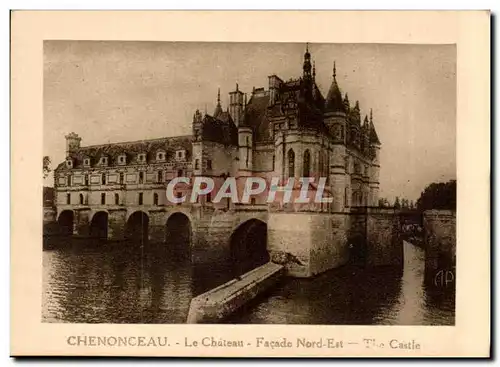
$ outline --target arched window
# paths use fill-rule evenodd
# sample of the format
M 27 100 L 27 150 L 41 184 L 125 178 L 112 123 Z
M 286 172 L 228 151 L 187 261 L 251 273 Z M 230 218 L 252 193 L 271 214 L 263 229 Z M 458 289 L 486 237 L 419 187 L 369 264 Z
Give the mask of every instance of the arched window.
M 67 177 L 67 186 L 71 186 L 71 177 L 69 174 Z
M 67 204 L 71 204 L 71 194 L 68 193 L 66 199 Z
M 294 164 L 295 166 L 295 155 L 293 149 L 290 149 L 288 152 L 288 177 L 295 177 Z
M 106 174 L 104 173 L 102 173 L 102 178 L 101 176 L 102 182 L 102 184 L 105 185 L 106 183 Z
M 158 175 L 158 181 L 159 183 L 163 182 L 163 172 L 164 171 L 160 170 L 157 175 Z
M 144 180 L 144 174 L 143 172 L 139 172 L 139 183 L 142 184 Z
M 323 153 L 321 150 L 318 154 L 318 163 L 317 172 L 321 178 L 323 175 Z
M 357 162 L 355 162 L 354 167 L 354 172 L 355 174 L 359 174 L 361 173 L 360 170 L 361 172 L 360 164 Z
M 153 196 L 154 201 L 154 205 L 158 205 L 158 194 L 156 193 L 154 193 L 154 198 Z
M 84 203 L 84 198 L 83 194 L 79 194 L 79 199 L 80 205 L 83 205 Z
M 324 170 L 324 172 L 326 179 L 327 184 L 329 181 L 329 157 L 328 151 L 325 155 Z
M 101 193 L 101 203 L 102 205 L 106 204 L 106 195 L 105 193 Z
M 138 203 L 139 205 L 143 205 L 143 193 L 139 193 L 138 199 Z
M 310 154 L 309 150 L 306 150 L 304 153 L 303 166 L 303 177 L 309 177 L 310 175 Z
M 114 196 L 115 198 L 115 205 L 119 205 L 119 194 L 117 193 L 116 192 Z

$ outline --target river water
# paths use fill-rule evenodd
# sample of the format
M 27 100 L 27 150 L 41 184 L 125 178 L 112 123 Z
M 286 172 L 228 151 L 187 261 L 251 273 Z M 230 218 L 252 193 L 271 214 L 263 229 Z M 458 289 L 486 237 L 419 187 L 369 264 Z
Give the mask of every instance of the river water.
M 87 246 L 80 244 L 74 244 L 61 248 L 43 251 L 43 311 L 42 318 L 46 322 L 93 323 L 185 323 L 191 298 L 229 279 L 228 272 L 216 272 L 210 268 L 193 267 L 189 262 L 173 254 L 152 252 L 131 246 Z M 405 264 L 403 272 L 381 271 L 371 271 L 351 265 L 329 271 L 311 279 L 286 279 L 227 320 L 226 323 L 287 324 L 340 324 L 349 325 L 362 324 L 413 325 L 453 325 L 455 321 L 455 295 L 453 290 L 443 288 L 431 289 L 424 286 L 424 254 L 421 249 L 405 242 Z

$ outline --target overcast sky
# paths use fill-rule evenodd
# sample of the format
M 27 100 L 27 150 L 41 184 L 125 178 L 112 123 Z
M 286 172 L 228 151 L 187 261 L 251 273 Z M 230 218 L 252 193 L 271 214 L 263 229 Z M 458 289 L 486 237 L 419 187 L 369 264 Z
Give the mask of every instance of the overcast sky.
M 218 86 L 220 87 L 223 109 L 227 107 L 229 93 L 238 81 L 240 91 L 250 93 L 253 87 L 267 87 L 268 76 L 274 73 L 286 80 L 301 76 L 305 44 L 257 43 L 200 43 L 45 41 L 44 46 L 44 155 L 51 156 L 53 168 L 65 158 L 65 135 L 73 130 L 82 137 L 82 145 L 88 145 L 190 134 L 193 113 L 198 108 L 211 114 L 215 106 Z M 333 60 L 337 65 L 337 80 L 342 92 L 348 92 L 351 103 L 358 99 L 363 115 L 373 109 L 374 122 L 382 145 L 381 154 L 380 195 L 391 200 L 397 195 L 415 200 L 428 183 L 456 179 L 456 48 L 452 45 L 321 44 L 313 44 L 308 47 L 316 64 L 316 81 L 325 97 L 332 80 Z M 44 181 L 46 185 L 53 186 L 53 176 Z

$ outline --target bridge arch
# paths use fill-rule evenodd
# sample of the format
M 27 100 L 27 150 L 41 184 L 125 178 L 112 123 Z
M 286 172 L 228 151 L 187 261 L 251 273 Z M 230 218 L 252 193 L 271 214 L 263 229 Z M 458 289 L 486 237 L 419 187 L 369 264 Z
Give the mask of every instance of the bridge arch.
M 131 213 L 126 222 L 125 233 L 126 239 L 143 244 L 147 242 L 149 237 L 149 218 L 148 214 L 142 211 L 136 211 Z
M 233 276 L 239 276 L 257 267 L 269 262 L 270 258 L 267 248 L 267 224 L 263 221 L 258 219 L 252 218 L 239 225 L 233 232 L 230 237 L 230 259 Z
M 184 258 L 189 258 L 191 255 L 192 233 L 193 235 L 192 222 L 190 219 L 185 213 L 179 211 L 171 214 L 168 217 L 165 224 L 165 242 L 167 250 L 174 255 Z
M 108 213 L 105 211 L 96 211 L 92 216 L 90 222 L 90 237 L 101 239 L 108 239 Z
M 59 215 L 57 220 L 59 228 L 61 235 L 68 236 L 69 236 L 73 235 L 73 231 L 74 223 L 75 218 L 73 210 L 63 210 Z

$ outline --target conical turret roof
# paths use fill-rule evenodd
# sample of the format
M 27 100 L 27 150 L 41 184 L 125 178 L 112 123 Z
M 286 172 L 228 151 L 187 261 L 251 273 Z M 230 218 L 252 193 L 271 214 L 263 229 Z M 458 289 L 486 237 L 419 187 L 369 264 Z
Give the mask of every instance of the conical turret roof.
M 214 111 L 213 117 L 214 116 L 216 118 L 220 116 L 218 115 L 221 115 L 223 111 L 220 102 L 220 87 L 218 90 L 217 105 Z
M 334 61 L 333 76 L 333 80 L 327 95 L 325 107 L 326 112 L 345 112 L 344 103 L 340 89 L 336 80 L 336 67 Z
M 372 110 L 370 110 L 370 118 L 369 122 L 370 126 L 370 141 L 373 145 L 374 144 L 380 145 L 381 143 L 376 132 L 375 127 L 373 121 L 373 117 Z

